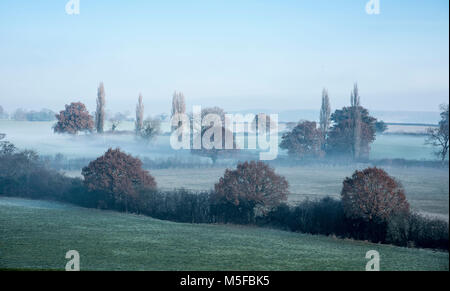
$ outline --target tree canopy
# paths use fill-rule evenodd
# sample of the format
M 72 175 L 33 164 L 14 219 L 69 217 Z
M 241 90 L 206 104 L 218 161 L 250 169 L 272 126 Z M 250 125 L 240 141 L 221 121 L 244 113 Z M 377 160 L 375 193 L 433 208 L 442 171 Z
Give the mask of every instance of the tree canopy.
M 142 162 L 137 158 L 122 152 L 118 149 L 109 149 L 104 155 L 89 163 L 89 165 L 81 170 L 84 177 L 84 184 L 91 191 L 99 193 L 103 198 L 102 202 L 106 205 L 113 205 L 117 207 L 124 207 L 126 211 L 129 205 L 137 198 L 138 191 L 143 188 L 156 188 L 156 183 L 154 179 L 147 171 L 142 169 Z
M 317 126 L 316 122 L 305 121 L 299 123 L 293 130 L 287 133 L 283 134 L 281 143 L 280 144 L 280 148 L 288 150 L 288 154 L 293 157 L 299 158 L 318 157 L 323 156 L 322 145 L 323 137 L 323 133 Z
M 65 106 L 65 110 L 60 111 L 60 113 L 55 115 L 57 122 L 53 128 L 55 133 L 63 133 L 76 134 L 81 131 L 93 131 L 94 122 L 92 117 L 87 110 L 85 105 L 81 102 L 77 102 Z

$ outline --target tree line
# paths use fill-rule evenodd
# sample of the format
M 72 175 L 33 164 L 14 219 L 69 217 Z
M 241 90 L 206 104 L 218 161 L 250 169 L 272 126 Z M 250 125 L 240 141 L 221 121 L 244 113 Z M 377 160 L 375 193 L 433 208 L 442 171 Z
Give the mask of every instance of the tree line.
M 370 149 L 370 145 L 375 140 L 377 132 L 382 132 L 386 130 L 386 124 L 370 115 L 368 110 L 361 105 L 359 90 L 356 83 L 350 95 L 351 105 L 337 110 L 332 114 L 328 91 L 324 89 L 322 95 L 322 103 L 320 111 L 320 119 L 319 126 L 316 122 L 310 121 L 300 121 L 290 132 L 283 134 L 280 147 L 286 150 L 291 157 L 298 158 L 321 158 L 325 156 L 342 156 L 351 158 L 357 160 L 369 158 Z
M 383 122 L 370 115 L 369 110 L 362 106 L 358 85 L 355 84 L 350 95 L 350 105 L 336 110 L 332 113 L 328 91 L 323 88 L 319 124 L 314 121 L 300 121 L 290 130 L 282 135 L 280 148 L 285 149 L 290 157 L 297 159 L 319 159 L 325 157 L 349 158 L 355 160 L 368 160 L 371 144 L 375 141 L 377 133 L 382 133 L 387 129 L 387 125 Z M 106 109 L 106 97 L 104 85 L 100 83 L 98 88 L 96 101 L 97 107 L 93 115 L 89 113 L 85 105 L 80 102 L 74 102 L 65 106 L 64 110 L 55 115 L 49 110 L 27 112 L 21 109 L 16 111 L 14 119 L 21 120 L 43 120 L 56 118 L 57 122 L 53 128 L 55 133 L 77 134 L 81 132 L 96 133 L 100 134 L 105 133 Z M 449 129 L 448 104 L 440 105 L 441 117 L 438 127 L 428 129 L 428 135 L 426 143 L 434 147 L 436 156 L 444 162 L 448 156 L 449 146 Z M 139 93 L 136 109 L 134 134 L 146 141 L 151 141 L 161 134 L 161 118 L 144 117 L 144 108 L 143 96 Z M 208 150 L 202 145 L 200 149 L 191 149 L 193 154 L 209 157 L 214 164 L 219 157 L 234 156 L 238 151 L 236 146 L 231 150 L 213 148 Z M 186 102 L 183 93 L 175 91 L 172 98 L 172 105 L 171 116 L 186 113 Z M 226 111 L 218 107 L 202 108 L 201 115 L 202 119 L 209 114 L 219 115 L 224 125 Z M 110 132 L 115 132 L 120 124 L 126 117 L 119 113 L 109 119 L 111 126 Z M 258 119 L 263 118 L 267 121 L 268 127 L 265 131 L 274 130 L 270 126 L 269 117 L 263 113 L 258 113 L 250 126 L 258 132 Z M 202 136 L 209 130 L 211 126 L 202 126 L 201 131 Z M 228 133 L 228 129 L 222 126 L 222 136 Z M 0 106 L 0 118 L 6 114 Z M 172 126 L 172 131 L 177 129 L 177 126 Z M 233 141 L 235 145 L 235 136 Z
M 288 151 L 289 156 L 298 159 L 315 159 L 325 157 L 341 157 L 350 158 L 354 160 L 368 160 L 370 152 L 370 145 L 375 141 L 377 133 L 382 133 L 387 129 L 387 125 L 383 122 L 370 115 L 369 110 L 362 106 L 358 86 L 359 85 L 355 84 L 350 96 L 350 105 L 331 113 L 330 99 L 326 89 L 323 90 L 319 126 L 316 122 L 310 121 L 302 121 L 295 125 L 293 129 L 282 136 L 282 140 L 279 147 Z M 448 155 L 449 145 L 449 108 L 448 103 L 440 106 L 441 114 L 441 120 L 437 128 L 429 128 L 426 143 L 432 145 L 435 149 L 436 155 L 443 163 Z
M 57 121 L 53 128 L 55 133 L 77 134 L 81 132 L 102 134 L 106 132 L 105 127 L 107 118 L 106 109 L 106 96 L 103 81 L 98 85 L 96 104 L 96 111 L 91 115 L 84 104 L 80 102 L 72 102 L 71 104 L 65 105 L 65 109 L 60 111 L 55 117 Z M 149 141 L 153 140 L 157 135 L 161 134 L 161 120 L 166 118 L 164 114 L 156 118 L 149 117 L 145 118 L 144 113 L 145 108 L 142 94 L 139 94 L 135 114 L 135 127 L 134 131 L 135 135 Z M 122 121 L 128 119 L 124 114 L 118 113 L 108 119 L 111 125 L 110 132 L 115 132 Z M 184 97 L 182 93 L 175 92 L 173 98 L 173 111 L 185 110 Z
M 54 121 L 55 119 L 55 114 L 52 110 L 48 109 L 42 109 L 38 111 L 32 110 L 29 111 L 21 108 L 17 109 L 12 113 L 10 114 L 4 110 L 4 109 L 0 104 L 0 119 L 10 119 L 18 121 Z

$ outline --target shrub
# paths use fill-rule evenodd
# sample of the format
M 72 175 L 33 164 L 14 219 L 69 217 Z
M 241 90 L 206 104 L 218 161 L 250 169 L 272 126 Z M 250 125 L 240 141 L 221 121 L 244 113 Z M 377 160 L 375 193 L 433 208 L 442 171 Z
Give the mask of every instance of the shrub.
M 257 223 L 261 225 L 268 225 L 286 230 L 291 230 L 292 217 L 292 213 L 291 206 L 285 203 L 281 203 L 281 204 L 268 213 L 264 216 L 257 217 Z
M 277 223 L 285 223 L 288 229 L 292 231 L 305 233 L 318 234 L 344 236 L 346 233 L 346 223 L 341 203 L 340 201 L 326 196 L 325 198 L 315 201 L 306 200 L 295 206 L 291 207 L 289 213 L 286 206 L 281 206 L 268 216 L 275 219 Z
M 366 222 L 362 220 L 349 219 L 345 216 L 341 200 L 326 197 L 320 200 L 314 201 L 306 200 L 295 206 L 290 206 L 286 204 L 282 204 L 275 208 L 264 217 L 259 217 L 257 221 L 259 225 L 268 226 L 304 233 L 328 235 L 334 235 L 339 237 L 374 241 L 402 246 L 440 249 L 448 250 L 449 246 L 449 226 L 447 222 L 436 219 L 427 218 L 415 213 L 398 215 L 391 217 L 389 221 L 382 224 L 370 225 Z M 379 233 L 384 234 L 382 238 Z
M 212 222 L 212 218 L 210 210 L 210 192 L 204 192 L 196 193 L 183 189 L 163 192 L 155 189 L 148 189 L 140 191 L 138 199 L 138 212 L 159 219 L 190 223 L 208 223 Z
M 449 246 L 449 226 L 447 222 L 441 220 L 428 218 L 415 213 L 413 213 L 407 216 L 400 216 L 396 217 L 389 222 L 387 233 L 387 238 L 386 242 L 402 246 L 442 249 L 448 250 Z
M 8 142 L 0 142 L 0 194 L 7 196 L 25 197 L 35 199 L 49 199 L 63 201 L 69 197 L 68 193 L 71 191 L 73 179 L 67 177 L 53 170 L 47 168 L 40 160 L 37 154 L 32 151 L 20 151 L 12 144 Z

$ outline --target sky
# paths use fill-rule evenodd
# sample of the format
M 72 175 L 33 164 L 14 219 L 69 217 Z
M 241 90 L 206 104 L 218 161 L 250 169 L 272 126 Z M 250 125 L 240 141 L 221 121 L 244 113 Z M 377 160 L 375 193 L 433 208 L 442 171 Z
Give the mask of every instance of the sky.
M 223 107 L 227 111 L 262 109 L 278 110 L 315 109 L 320 108 L 322 88 L 326 87 L 329 91 L 332 108 L 339 108 L 348 105 L 353 82 L 358 82 L 362 105 L 372 110 L 437 111 L 439 104 L 449 101 L 449 0 L 380 0 L 380 15 L 367 15 L 365 7 L 368 0 L 221 0 L 172 0 L 156 1 L 80 0 L 80 14 L 67 15 L 65 7 L 68 0 L 36 1 L 1 0 L 0 5 L 0 103 L 8 112 L 20 107 L 28 109 L 49 108 L 56 111 L 63 109 L 65 104 L 75 101 L 84 102 L 90 111 L 94 111 L 97 87 L 100 81 L 104 81 L 108 111 L 134 111 L 139 93 L 143 94 L 147 115 L 170 112 L 171 96 L 175 90 L 184 92 L 189 110 L 194 105 Z

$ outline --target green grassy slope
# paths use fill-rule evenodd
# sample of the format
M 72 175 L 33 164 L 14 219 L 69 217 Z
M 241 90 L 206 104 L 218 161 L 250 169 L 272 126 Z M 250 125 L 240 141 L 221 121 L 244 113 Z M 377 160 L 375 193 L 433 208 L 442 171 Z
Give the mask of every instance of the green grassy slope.
M 48 269 L 63 270 L 66 263 L 65 254 L 68 250 L 75 249 L 81 254 L 81 270 L 364 270 L 366 262 L 365 253 L 373 248 L 381 253 L 381 270 L 449 270 L 449 253 L 417 249 L 410 249 L 309 235 L 260 228 L 223 225 L 201 225 L 183 224 L 156 220 L 148 217 L 105 211 L 86 209 L 57 203 L 9 198 L 0 198 L 0 269 Z

